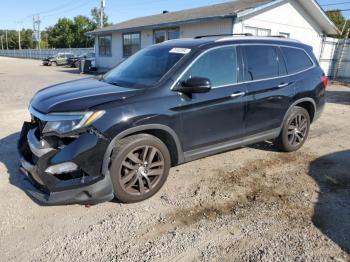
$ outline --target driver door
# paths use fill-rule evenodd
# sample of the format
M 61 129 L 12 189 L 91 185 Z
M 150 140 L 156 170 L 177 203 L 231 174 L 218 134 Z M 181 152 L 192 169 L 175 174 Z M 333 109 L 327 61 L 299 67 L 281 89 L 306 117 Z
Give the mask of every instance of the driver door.
M 240 73 L 236 49 L 234 46 L 224 46 L 209 50 L 199 56 L 192 66 L 184 75 L 178 84 L 192 77 L 204 77 L 210 79 L 213 88 L 208 92 L 181 96 L 181 110 L 182 128 L 183 148 L 185 152 L 189 152 L 209 148 L 213 145 L 235 139 L 238 139 L 244 136 L 244 126 L 243 122 L 244 110 L 244 96 L 246 91 L 243 85 L 237 84 Z

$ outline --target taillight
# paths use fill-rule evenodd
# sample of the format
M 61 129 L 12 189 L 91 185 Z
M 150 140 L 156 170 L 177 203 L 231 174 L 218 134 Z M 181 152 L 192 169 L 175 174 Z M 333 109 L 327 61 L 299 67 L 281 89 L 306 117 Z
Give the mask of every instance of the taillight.
M 328 84 L 328 77 L 326 76 L 322 76 L 321 78 L 324 88 L 326 88 Z

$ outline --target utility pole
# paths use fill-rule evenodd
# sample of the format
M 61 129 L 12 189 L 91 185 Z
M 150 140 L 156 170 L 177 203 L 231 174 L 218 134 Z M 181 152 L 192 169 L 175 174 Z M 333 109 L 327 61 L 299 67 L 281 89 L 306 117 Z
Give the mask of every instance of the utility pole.
M 8 46 L 8 35 L 7 30 L 5 31 L 6 37 L 6 43 L 7 51 L 9 49 Z
M 33 16 L 33 41 L 37 42 L 37 46 L 39 50 L 41 48 L 40 45 L 41 40 L 40 29 L 40 24 L 41 22 L 40 17 L 38 14 L 37 16 Z
M 21 50 L 21 32 L 19 29 L 18 34 L 18 38 L 19 50 Z
M 3 37 L 5 36 L 2 35 L 0 36 L 1 40 L 1 44 L 2 50 L 4 50 L 3 41 Z
M 100 28 L 103 28 L 104 24 L 103 22 L 104 18 L 104 12 L 105 4 L 105 0 L 101 0 L 100 13 Z
M 20 20 L 18 23 L 18 46 L 19 50 L 23 49 L 21 47 L 21 29 L 22 23 Z

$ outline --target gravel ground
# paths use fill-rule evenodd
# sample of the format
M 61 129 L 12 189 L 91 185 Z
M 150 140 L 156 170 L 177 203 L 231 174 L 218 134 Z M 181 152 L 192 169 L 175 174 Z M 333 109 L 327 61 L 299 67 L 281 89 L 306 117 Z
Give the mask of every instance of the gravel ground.
M 18 170 L 18 158 L 16 152 L 16 142 L 22 122 L 29 118 L 26 109 L 32 95 L 42 87 L 55 83 L 85 77 L 68 68 L 40 66 L 38 61 L 13 59 L 0 57 L 0 241 L 0 260 L 7 261 L 160 261 L 350 261 L 350 88 L 336 84 L 328 86 L 328 103 L 321 119 L 312 126 L 310 138 L 301 151 L 294 153 L 279 153 L 268 142 L 210 157 L 173 168 L 163 189 L 151 199 L 140 203 L 127 205 L 111 202 L 89 207 L 79 205 L 48 207 L 37 205 L 25 192 L 26 182 Z

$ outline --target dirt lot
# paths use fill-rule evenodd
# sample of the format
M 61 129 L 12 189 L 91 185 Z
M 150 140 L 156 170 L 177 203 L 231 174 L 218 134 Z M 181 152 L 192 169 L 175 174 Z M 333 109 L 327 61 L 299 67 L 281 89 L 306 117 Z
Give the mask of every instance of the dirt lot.
M 87 208 L 79 205 L 48 207 L 40 206 L 25 194 L 27 182 L 18 171 L 16 142 L 22 122 L 29 118 L 26 109 L 32 95 L 42 87 L 58 82 L 83 77 L 68 68 L 44 67 L 37 61 L 0 58 L 0 255 L 0 261 L 147 261 L 312 261 L 350 261 L 350 88 L 332 84 L 328 88 L 328 104 L 320 120 L 313 125 L 310 139 L 301 151 L 289 154 L 277 152 L 270 144 L 264 143 L 218 155 L 173 168 L 165 187 L 154 197 L 141 203 L 127 205 L 111 202 Z

